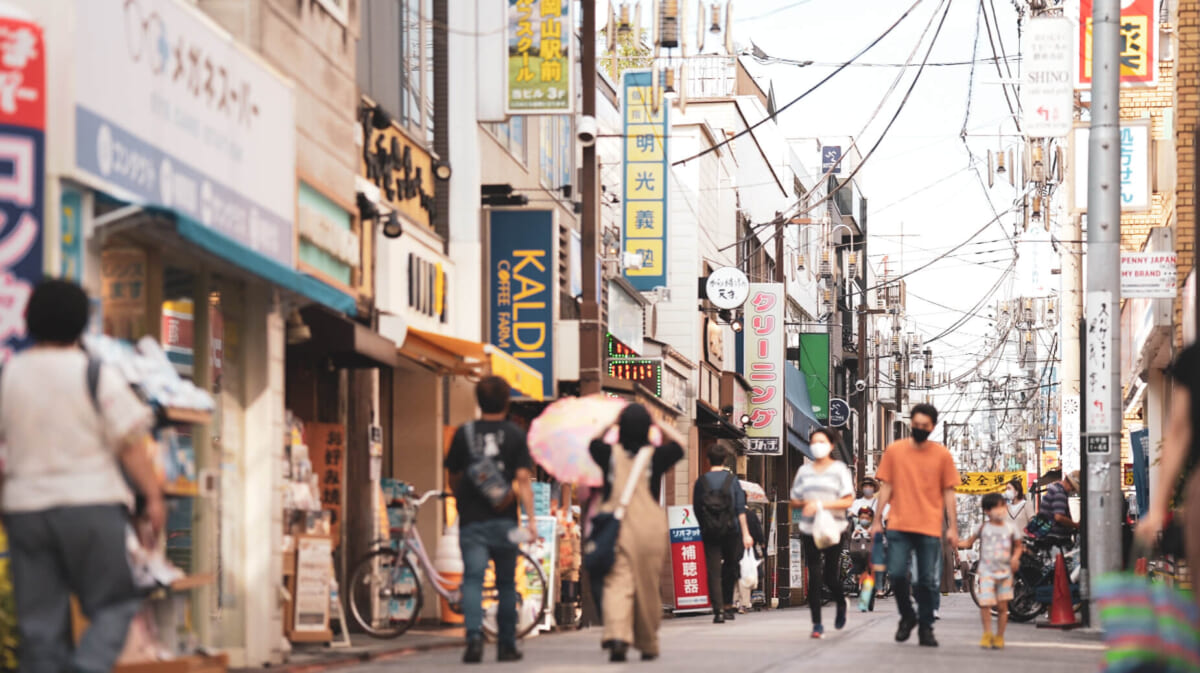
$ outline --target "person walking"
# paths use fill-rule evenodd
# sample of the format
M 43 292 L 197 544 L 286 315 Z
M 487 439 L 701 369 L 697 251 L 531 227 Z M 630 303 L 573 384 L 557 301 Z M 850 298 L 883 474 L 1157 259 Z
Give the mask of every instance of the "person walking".
M 525 508 L 529 536 L 538 537 L 533 507 L 532 481 L 532 463 L 524 431 L 507 419 L 511 394 L 508 382 L 498 376 L 486 376 L 475 385 L 475 393 L 480 415 L 478 420 L 465 423 L 456 430 L 444 466 L 449 473 L 459 516 L 459 543 L 463 559 L 462 602 L 466 634 L 466 646 L 463 656 L 463 663 L 481 663 L 484 654 L 483 623 L 483 585 L 489 562 L 493 562 L 498 599 L 497 613 L 498 637 L 497 661 L 516 662 L 524 658 L 516 645 L 517 597 L 515 581 L 519 518 L 518 503 Z
M 693 489 L 693 504 L 700 526 L 706 561 L 708 593 L 713 609 L 714 623 L 723 623 L 736 617 L 733 607 L 733 591 L 739 576 L 739 562 L 744 550 L 753 548 L 754 540 L 750 533 L 747 518 L 746 495 L 737 477 L 724 466 L 730 454 L 721 443 L 713 443 L 707 453 L 711 470 L 697 479 Z
M 605 472 L 603 513 L 616 511 L 629 481 L 636 480 L 618 532 L 614 565 L 605 577 L 601 602 L 603 627 L 602 646 L 609 650 L 611 663 L 625 662 L 630 645 L 639 650 L 643 661 L 655 660 L 660 654 L 658 631 L 661 623 L 662 605 L 660 589 L 663 566 L 669 550 L 669 529 L 666 513 L 659 504 L 659 490 L 663 475 L 684 456 L 683 441 L 668 425 L 655 425 L 645 407 L 640 404 L 631 404 L 621 411 L 615 433 L 610 431 L 603 440 L 593 441 L 590 447 L 591 457 Z M 638 454 L 644 449 L 651 451 L 649 461 L 638 461 Z
M 980 645 L 984 649 L 1003 649 L 1005 645 L 1004 637 L 1008 620 L 1008 604 L 1013 598 L 1013 578 L 1019 567 L 1023 546 L 1023 533 L 1013 527 L 1007 516 L 1007 508 L 1001 494 L 990 493 L 983 496 L 981 504 L 986 520 L 976 534 L 956 545 L 960 549 L 971 549 L 977 540 L 982 541 L 978 571 L 979 583 L 978 598 L 983 626 L 983 634 Z M 992 632 L 992 608 L 996 608 L 998 613 L 996 633 Z
M 1024 485 L 1020 477 L 1015 477 L 1007 485 L 1003 496 L 1007 506 L 1008 522 L 1016 530 L 1023 535 L 1033 514 L 1032 507 L 1028 502 L 1025 493 Z
M 1156 482 L 1159 486 L 1151 492 L 1149 509 L 1141 518 L 1135 534 L 1146 544 L 1152 544 L 1162 530 L 1173 507 L 1184 507 L 1184 544 L 1189 567 L 1194 575 L 1200 567 L 1200 429 L 1196 428 L 1200 420 L 1200 343 L 1193 343 L 1185 348 L 1167 371 L 1174 383 L 1171 391 L 1167 431 L 1163 435 L 1162 455 L 1158 463 L 1159 477 Z M 1200 604 L 1200 590 L 1194 594 Z
M 765 546 L 766 542 L 762 524 L 755 510 L 748 507 L 746 517 L 747 527 L 754 544 L 750 551 L 755 554 L 755 558 L 761 561 L 765 554 Z M 738 614 L 745 614 L 753 608 L 753 593 L 752 588 L 741 581 L 739 565 L 739 576 L 735 584 L 734 606 Z M 761 562 L 759 568 L 759 574 L 761 579 Z
M 849 469 L 844 463 L 831 457 L 832 450 L 840 438 L 837 429 L 827 427 L 814 430 L 808 443 L 813 461 L 804 463 L 797 472 L 791 490 L 791 505 L 802 510 L 798 526 L 801 536 L 802 552 L 808 572 L 807 592 L 812 622 L 812 639 L 824 638 L 825 631 L 822 621 L 823 584 L 827 587 L 836 606 L 835 628 L 839 630 L 845 627 L 847 606 L 840 575 L 842 549 L 846 543 L 847 511 L 855 500 L 853 478 Z M 830 512 L 842 536 L 833 546 L 822 549 L 818 547 L 814 537 L 813 520 L 822 511 Z
M 907 642 L 914 628 L 919 626 L 919 644 L 926 647 L 938 647 L 934 632 L 934 602 L 938 587 L 937 566 L 942 547 L 943 522 L 952 522 L 945 534 L 947 540 L 957 547 L 957 518 L 955 488 L 959 483 L 959 476 L 952 456 L 946 447 L 929 439 L 938 419 L 937 409 L 930 404 L 917 404 L 910 412 L 912 438 L 899 440 L 887 447 L 876 474 L 881 483 L 878 507 L 888 512 L 888 574 L 891 580 L 901 618 L 895 637 L 896 642 Z M 917 572 L 916 595 L 918 611 L 914 614 L 911 583 L 908 574 L 911 556 L 915 551 Z M 878 516 L 872 527 L 872 534 L 884 531 Z
M 11 358 L 0 373 L 0 435 L 6 451 L 3 463 L 3 521 L 8 536 L 19 640 L 19 670 L 23 673 L 110 672 L 124 646 L 129 626 L 140 605 L 126 552 L 134 495 L 131 484 L 144 499 L 144 546 L 151 546 L 165 524 L 165 505 L 150 455 L 153 416 L 116 369 L 90 359 L 79 342 L 89 319 L 89 298 L 80 286 L 66 281 L 47 280 L 33 290 L 25 311 L 26 327 L 34 345 Z M 89 626 L 75 647 L 69 621 L 71 594 L 75 594 Z

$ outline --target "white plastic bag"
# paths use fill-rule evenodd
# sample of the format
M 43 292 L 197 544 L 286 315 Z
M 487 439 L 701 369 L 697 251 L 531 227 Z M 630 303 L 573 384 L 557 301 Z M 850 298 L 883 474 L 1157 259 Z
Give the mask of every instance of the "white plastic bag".
M 740 571 L 740 582 L 743 587 L 748 590 L 752 590 L 757 587 L 758 581 L 758 566 L 760 562 L 756 557 L 752 549 L 746 549 L 739 565 Z
M 819 506 L 818 511 L 814 517 L 812 528 L 812 533 L 815 545 L 819 549 L 827 549 L 837 544 L 841 537 L 842 532 L 830 512 Z

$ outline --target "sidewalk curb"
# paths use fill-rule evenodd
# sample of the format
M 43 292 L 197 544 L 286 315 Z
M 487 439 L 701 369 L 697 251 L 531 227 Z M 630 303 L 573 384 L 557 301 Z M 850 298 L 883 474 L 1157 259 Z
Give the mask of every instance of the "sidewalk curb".
M 320 673 L 376 661 L 389 661 L 421 653 L 462 647 L 460 640 L 454 639 L 447 642 L 428 643 L 409 646 L 401 646 L 391 649 L 339 656 L 331 653 L 329 660 L 316 662 L 288 663 L 261 668 L 233 669 L 242 673 L 248 673 L 252 671 L 263 671 L 267 673 Z

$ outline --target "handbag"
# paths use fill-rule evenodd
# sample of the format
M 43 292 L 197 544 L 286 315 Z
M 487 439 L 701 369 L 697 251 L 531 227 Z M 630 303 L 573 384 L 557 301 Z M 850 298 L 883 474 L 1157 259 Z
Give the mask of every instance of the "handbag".
M 615 551 L 620 531 L 621 521 L 632 498 L 635 487 L 653 452 L 652 447 L 644 447 L 637 455 L 616 508 L 613 512 L 598 513 L 592 520 L 592 527 L 584 546 L 582 562 L 590 575 L 594 578 L 606 576 L 615 562 Z
M 1200 673 L 1200 610 L 1191 592 L 1151 579 L 1143 573 L 1127 570 L 1100 575 L 1094 582 L 1093 591 L 1107 647 L 1104 673 L 1132 673 L 1136 670 L 1152 670 L 1167 673 Z
M 512 485 L 492 458 L 476 445 L 475 422 L 465 424 L 465 436 L 472 458 L 464 472 L 467 479 L 481 496 L 497 511 L 503 510 L 513 499 Z

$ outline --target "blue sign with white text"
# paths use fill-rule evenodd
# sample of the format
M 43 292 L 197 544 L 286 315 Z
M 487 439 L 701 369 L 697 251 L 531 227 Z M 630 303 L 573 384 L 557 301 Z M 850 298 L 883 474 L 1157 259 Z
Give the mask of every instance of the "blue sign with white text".
M 841 146 L 824 146 L 821 151 L 822 155 L 822 173 L 833 175 L 840 175 L 842 172 L 841 168 L 842 152 Z
M 44 177 L 44 135 L 42 131 L 26 127 L 2 125 L 0 129 L 0 183 L 4 188 L 0 198 L 0 308 L 0 363 L 29 343 L 24 316 L 24 310 L 34 286 L 41 281 L 43 274 L 43 228 L 42 224 Z
M 542 374 L 544 396 L 551 400 L 555 393 L 553 337 L 554 317 L 554 296 L 557 290 L 554 273 L 557 263 L 557 238 L 552 211 L 523 210 L 519 211 L 491 211 L 490 216 L 490 252 L 487 272 L 489 299 L 489 342 Z

